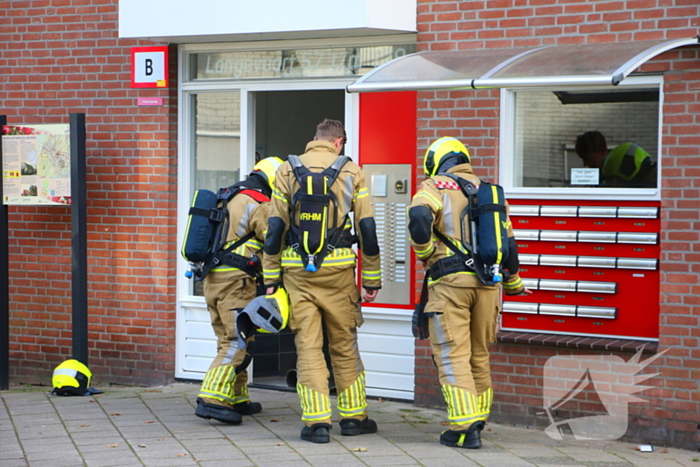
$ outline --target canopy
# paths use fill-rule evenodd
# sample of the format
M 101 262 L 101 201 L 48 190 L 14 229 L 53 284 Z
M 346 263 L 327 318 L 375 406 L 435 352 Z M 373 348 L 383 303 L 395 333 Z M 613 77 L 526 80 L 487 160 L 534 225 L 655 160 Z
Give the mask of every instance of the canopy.
M 347 87 L 348 92 L 401 91 L 416 90 L 467 89 L 533 86 L 570 85 L 618 85 L 633 71 L 646 62 L 664 52 L 683 46 L 700 44 L 699 36 L 687 39 L 568 45 L 556 45 L 533 48 L 487 49 L 440 51 L 421 52 L 397 58 L 368 73 Z

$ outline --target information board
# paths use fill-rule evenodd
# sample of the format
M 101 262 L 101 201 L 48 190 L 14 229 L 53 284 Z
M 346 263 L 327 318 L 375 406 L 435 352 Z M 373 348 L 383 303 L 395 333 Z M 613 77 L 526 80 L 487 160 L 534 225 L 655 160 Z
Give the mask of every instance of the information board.
M 71 166 L 69 125 L 59 124 L 58 125 L 2 126 L 3 205 L 44 205 L 71 204 Z

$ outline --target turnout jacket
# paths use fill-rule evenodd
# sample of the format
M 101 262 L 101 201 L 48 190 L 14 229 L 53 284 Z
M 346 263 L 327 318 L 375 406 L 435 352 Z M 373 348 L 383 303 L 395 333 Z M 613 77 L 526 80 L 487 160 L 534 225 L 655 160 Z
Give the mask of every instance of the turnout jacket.
M 352 227 L 350 219 L 345 221 L 345 217 L 350 211 L 354 212 L 354 219 L 359 240 L 362 272 L 361 277 L 363 289 L 381 289 L 381 278 L 379 248 L 377 241 L 375 224 L 364 172 L 353 161 L 347 161 L 330 189 L 336 196 L 339 203 L 336 224 L 328 227 L 335 228 L 345 222 L 344 229 L 349 232 Z M 304 271 L 301 256 L 286 243 L 291 220 L 290 210 L 292 197 L 300 188 L 289 161 L 281 165 L 276 174 L 269 215 L 268 232 L 265 242 L 265 257 L 263 263 L 263 275 L 266 286 L 275 286 L 281 284 L 282 271 Z M 321 172 L 332 165 L 338 156 L 332 143 L 325 141 L 312 141 L 307 144 L 305 153 L 300 156 L 300 160 L 311 172 Z M 351 247 L 341 247 L 327 254 L 318 272 L 310 274 L 321 274 L 325 271 L 352 268 L 356 267 L 356 254 Z M 328 222 L 332 222 L 335 216 L 329 213 Z
M 258 202 L 244 192 L 236 194 L 228 203 L 227 207 L 229 214 L 229 225 L 224 248 L 228 248 L 233 243 L 250 232 L 254 232 L 254 236 L 231 252 L 249 258 L 254 254 L 263 259 L 263 248 L 266 234 L 270 203 L 266 201 Z M 212 269 L 210 273 L 219 273 L 227 271 L 240 271 L 240 269 L 226 265 L 221 265 Z
M 425 265 L 427 269 L 441 259 L 455 255 L 453 251 L 434 236 L 433 227 L 444 235 L 461 251 L 467 253 L 462 244 L 462 228 L 461 213 L 468 203 L 467 198 L 453 179 L 443 175 L 437 175 L 424 181 L 415 195 L 409 208 L 409 227 L 412 246 L 417 256 Z M 510 278 L 503 285 L 505 292 L 510 295 L 519 294 L 524 288 L 518 273 L 519 267 L 517 246 L 508 217 L 507 226 L 509 248 L 508 259 L 503 266 L 510 271 Z M 464 271 L 450 274 L 439 279 L 439 282 L 461 287 L 493 288 L 482 283 L 473 271 Z M 480 180 L 474 173 L 470 164 L 466 163 L 451 168 L 447 171 L 471 182 L 478 186 Z M 469 220 L 465 219 L 465 227 L 469 230 Z M 471 233 L 467 231 L 465 237 L 468 241 Z M 431 279 L 430 284 L 437 282 Z

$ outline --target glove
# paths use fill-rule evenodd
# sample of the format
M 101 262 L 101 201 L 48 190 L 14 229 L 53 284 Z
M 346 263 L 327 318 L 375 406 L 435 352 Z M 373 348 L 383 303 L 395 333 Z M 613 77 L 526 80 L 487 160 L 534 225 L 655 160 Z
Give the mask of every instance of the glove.
M 503 289 L 505 294 L 509 296 L 518 295 L 522 293 L 524 289 L 524 285 L 521 278 L 519 277 L 518 273 L 513 273 L 515 274 L 511 274 L 507 281 L 503 283 Z
M 425 339 L 429 338 L 429 331 L 428 318 L 424 310 L 424 305 L 420 304 L 416 304 L 412 319 L 412 333 L 415 338 L 420 339 Z

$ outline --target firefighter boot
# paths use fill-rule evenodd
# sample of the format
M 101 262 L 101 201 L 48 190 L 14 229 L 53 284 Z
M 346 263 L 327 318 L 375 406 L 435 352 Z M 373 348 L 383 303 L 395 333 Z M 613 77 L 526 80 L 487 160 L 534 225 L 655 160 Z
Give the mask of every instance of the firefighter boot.
M 258 402 L 253 402 L 247 401 L 233 405 L 233 410 L 241 415 L 250 415 L 258 413 L 262 411 L 262 405 Z
M 301 439 L 315 443 L 329 443 L 330 439 L 330 431 L 331 425 L 327 423 L 317 423 L 310 426 L 304 426 L 301 432 Z
M 376 422 L 368 418 L 361 420 L 348 418 L 340 421 L 341 431 L 341 435 L 346 436 L 352 436 L 364 434 L 376 433 L 378 428 Z
M 230 405 L 219 403 L 212 403 L 209 398 L 207 402 L 202 398 L 197 398 L 197 408 L 194 415 L 204 419 L 214 419 L 220 422 L 233 425 L 237 425 L 242 423 L 242 415 L 234 410 Z
M 457 447 L 469 449 L 477 449 L 483 446 L 482 445 L 480 434 L 484 427 L 484 421 L 479 421 L 472 424 L 467 430 L 453 431 L 448 430 L 442 433 L 440 437 L 440 444 L 453 447 Z

